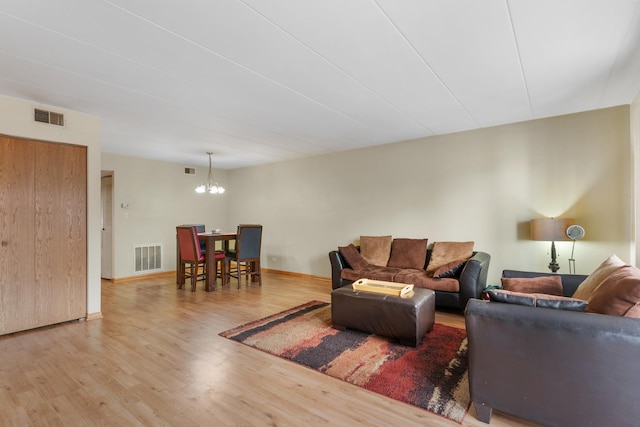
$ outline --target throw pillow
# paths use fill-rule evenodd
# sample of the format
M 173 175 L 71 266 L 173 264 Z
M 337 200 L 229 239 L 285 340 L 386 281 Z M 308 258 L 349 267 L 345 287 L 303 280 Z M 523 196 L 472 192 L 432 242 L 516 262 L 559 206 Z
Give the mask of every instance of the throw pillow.
M 627 265 L 615 255 L 613 255 L 608 258 L 595 270 L 580 284 L 574 293 L 572 297 L 587 300 L 588 300 L 598 286 L 611 274 L 619 268 Z
M 424 268 L 427 250 L 427 239 L 419 239 L 397 238 L 392 241 L 391 255 L 387 265 L 389 267 L 412 269 L 418 269 L 422 270 Z
M 539 276 L 541 277 L 521 278 L 510 278 L 502 277 L 501 281 L 503 289 L 513 291 L 525 293 L 539 293 L 551 295 L 563 296 L 563 291 L 561 277 L 559 276 Z
M 368 263 L 377 266 L 386 267 L 390 256 L 391 248 L 392 236 L 361 236 L 360 241 L 360 250 L 362 255 Z
M 640 317 L 640 310 L 638 306 L 640 303 L 640 269 L 632 266 L 625 266 L 619 268 L 605 279 L 593 292 L 589 300 L 585 311 L 589 312 L 629 317 Z
M 455 278 L 459 277 L 468 259 L 458 259 L 439 267 L 434 273 L 433 278 Z
M 463 259 L 469 259 L 473 254 L 474 241 L 469 241 L 467 242 L 435 242 L 433 246 L 429 263 L 426 270 L 427 274 L 432 276 L 437 269 L 453 261 Z
M 573 311 L 584 311 L 587 305 L 587 301 L 575 299 L 576 298 L 536 293 L 526 293 L 503 290 L 488 290 L 488 294 L 491 301 L 515 304 L 544 308 L 559 309 Z
M 338 248 L 341 255 L 345 258 L 346 262 L 350 265 L 353 270 L 357 272 L 363 271 L 369 264 L 362 256 L 356 247 L 352 244 L 345 247 L 340 247 Z

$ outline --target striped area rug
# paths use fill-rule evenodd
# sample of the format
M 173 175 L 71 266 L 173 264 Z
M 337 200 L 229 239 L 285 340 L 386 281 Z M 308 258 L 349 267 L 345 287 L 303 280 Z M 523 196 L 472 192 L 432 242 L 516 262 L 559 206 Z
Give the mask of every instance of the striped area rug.
M 470 405 L 468 382 L 467 343 L 465 330 L 436 324 L 433 331 L 427 334 L 418 348 L 404 346 L 382 337 L 352 330 L 340 331 L 332 328 L 330 304 L 319 301 L 314 301 L 221 333 L 225 337 L 266 352 L 298 363 L 328 375 L 386 396 L 424 409 L 462 424 Z

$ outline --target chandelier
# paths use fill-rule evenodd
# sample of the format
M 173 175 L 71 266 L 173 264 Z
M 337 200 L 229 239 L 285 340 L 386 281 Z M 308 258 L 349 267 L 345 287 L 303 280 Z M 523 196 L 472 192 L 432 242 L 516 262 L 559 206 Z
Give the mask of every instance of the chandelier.
M 214 182 L 212 168 L 212 164 L 211 157 L 213 153 L 211 152 L 207 152 L 209 159 L 209 164 L 208 177 L 206 182 L 199 185 L 195 190 L 198 193 L 203 193 L 207 192 L 208 193 L 215 194 L 219 193 L 220 194 L 225 192 L 224 188 L 216 182 Z

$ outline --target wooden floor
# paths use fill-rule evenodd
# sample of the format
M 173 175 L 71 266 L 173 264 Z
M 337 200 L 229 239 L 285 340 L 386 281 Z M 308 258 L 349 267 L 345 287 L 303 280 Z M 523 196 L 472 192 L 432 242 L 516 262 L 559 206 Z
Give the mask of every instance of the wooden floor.
M 173 276 L 113 284 L 104 280 L 102 284 L 102 319 L 72 323 L 0 337 L 0 426 L 13 426 L 313 426 L 454 426 L 458 424 L 411 406 L 387 398 L 218 336 L 220 332 L 312 300 L 330 301 L 330 281 L 267 273 L 261 286 L 243 284 L 239 291 L 233 279 L 230 287 L 207 293 L 200 281 L 196 293 L 176 288 Z M 491 427 L 533 425 L 500 413 L 495 413 Z M 462 314 L 438 313 L 436 321 L 459 327 L 465 326 Z M 476 420 L 473 408 L 462 423 L 466 426 L 487 426 Z

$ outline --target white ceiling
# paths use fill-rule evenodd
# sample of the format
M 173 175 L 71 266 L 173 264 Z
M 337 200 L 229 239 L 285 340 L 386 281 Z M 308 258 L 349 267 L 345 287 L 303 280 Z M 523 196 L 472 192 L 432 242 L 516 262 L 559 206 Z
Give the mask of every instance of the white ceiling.
M 207 166 L 206 151 L 214 151 L 214 167 L 228 169 L 271 162 L 630 103 L 640 89 L 640 0 L 195 0 L 173 1 L 143 0 L 1 0 L 0 5 L 0 94 L 102 116 L 104 152 Z

